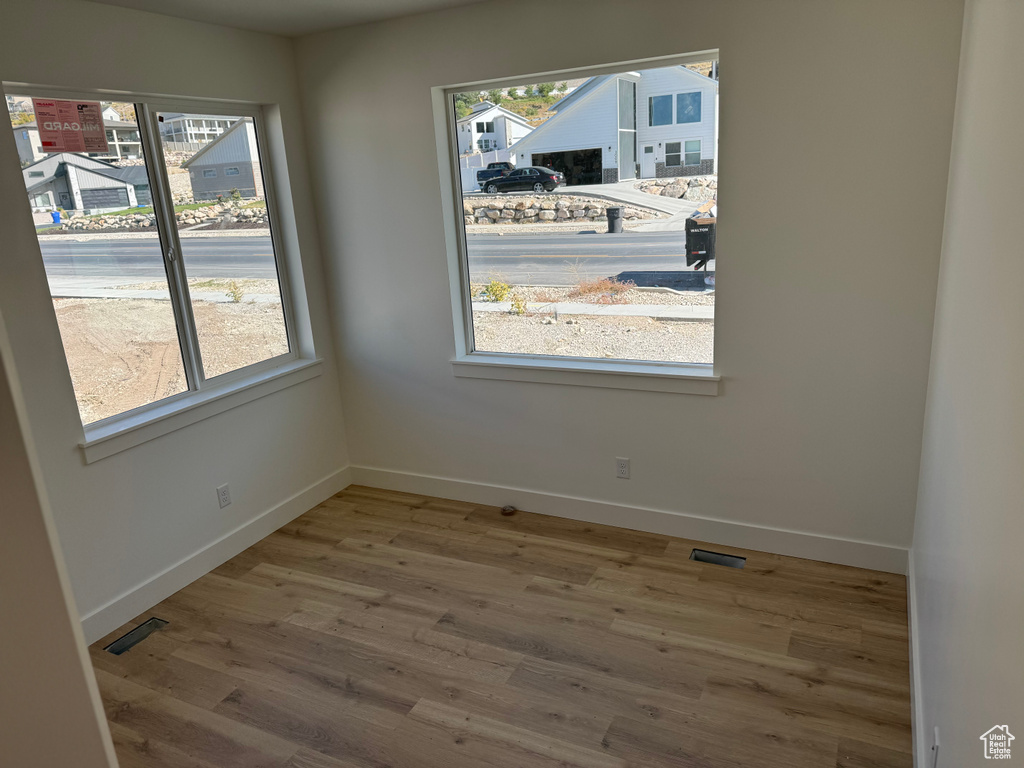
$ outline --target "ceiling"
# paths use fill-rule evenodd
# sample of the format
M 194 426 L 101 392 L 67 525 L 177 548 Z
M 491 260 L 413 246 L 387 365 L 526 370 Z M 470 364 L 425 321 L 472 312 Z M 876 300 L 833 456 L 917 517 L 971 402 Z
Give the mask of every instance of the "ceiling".
M 481 0 L 95 0 L 103 4 L 135 9 L 249 30 L 293 36 L 319 31 L 480 2 Z

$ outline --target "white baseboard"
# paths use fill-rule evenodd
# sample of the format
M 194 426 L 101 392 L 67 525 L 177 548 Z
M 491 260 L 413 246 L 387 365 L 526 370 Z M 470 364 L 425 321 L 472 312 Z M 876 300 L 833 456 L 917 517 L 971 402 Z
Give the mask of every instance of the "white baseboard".
M 911 689 L 911 707 L 912 743 L 915 768 L 926 768 L 930 751 L 928 737 L 925 728 L 922 700 L 918 622 L 916 612 L 916 582 L 913 549 L 908 550 L 907 570 L 907 587 Z
M 393 490 L 498 506 L 510 504 L 522 509 L 538 513 L 715 543 L 730 546 L 902 574 L 906 574 L 908 550 L 901 547 L 690 515 L 675 511 L 629 506 L 597 500 L 461 480 L 361 466 L 351 466 L 352 481 L 359 484 Z
M 191 583 L 352 483 L 350 467 L 333 472 L 161 572 L 83 617 L 81 621 L 87 644 L 91 644 L 108 633 Z

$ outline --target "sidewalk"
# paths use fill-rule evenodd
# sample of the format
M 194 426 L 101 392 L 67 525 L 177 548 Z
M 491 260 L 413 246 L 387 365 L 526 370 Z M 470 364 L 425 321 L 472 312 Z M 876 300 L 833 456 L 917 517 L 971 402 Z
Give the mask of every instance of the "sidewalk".
M 691 306 L 669 305 L 624 305 L 565 302 L 552 303 L 536 302 L 528 302 L 527 311 L 533 313 L 571 315 L 648 317 L 663 320 L 699 322 L 714 322 L 714 306 L 701 305 Z M 472 306 L 473 312 L 510 312 L 511 302 L 473 302 Z
M 52 298 L 126 299 L 171 300 L 168 290 L 134 290 L 118 289 L 117 285 L 138 283 L 140 279 L 96 278 L 83 278 L 79 277 L 67 278 L 47 278 Z M 216 303 L 235 303 L 224 291 L 193 291 L 189 294 L 192 300 Z M 242 303 L 278 303 L 282 300 L 278 294 L 243 294 Z

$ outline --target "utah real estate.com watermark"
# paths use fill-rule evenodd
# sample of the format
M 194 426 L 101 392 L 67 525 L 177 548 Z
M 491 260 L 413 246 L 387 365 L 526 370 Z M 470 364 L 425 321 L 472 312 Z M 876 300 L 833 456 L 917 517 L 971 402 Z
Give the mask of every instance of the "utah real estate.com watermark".
M 987 759 L 1010 759 L 1011 755 L 1011 743 L 1015 738 L 1009 731 L 1007 725 L 995 725 L 979 737 L 983 741 L 984 757 Z

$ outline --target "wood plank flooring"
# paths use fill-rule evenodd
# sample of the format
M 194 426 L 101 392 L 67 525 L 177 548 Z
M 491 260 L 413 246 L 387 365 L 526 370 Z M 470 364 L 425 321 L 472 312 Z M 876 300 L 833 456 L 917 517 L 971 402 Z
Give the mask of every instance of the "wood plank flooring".
M 496 508 L 352 486 L 95 644 L 90 650 L 122 768 L 673 768 L 911 768 L 911 754 L 906 594 L 904 577 L 526 513 L 502 516 Z M 101 648 L 152 615 L 171 623 L 120 657 Z M 742 571 L 688 560 L 694 546 L 748 557 Z

